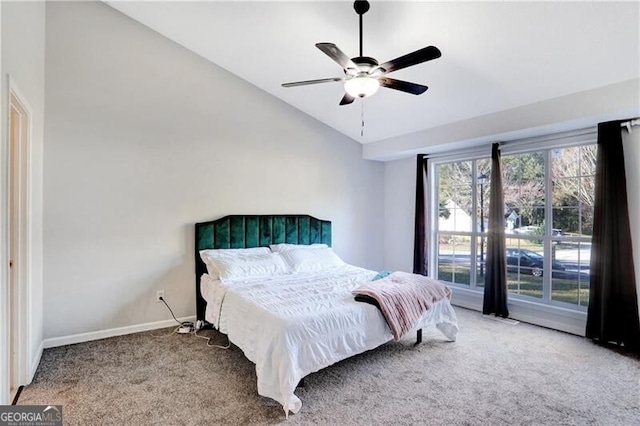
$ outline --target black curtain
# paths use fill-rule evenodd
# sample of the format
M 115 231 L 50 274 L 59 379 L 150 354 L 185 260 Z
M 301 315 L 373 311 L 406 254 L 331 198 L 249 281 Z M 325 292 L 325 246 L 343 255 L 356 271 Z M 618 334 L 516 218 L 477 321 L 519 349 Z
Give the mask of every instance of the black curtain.
M 426 234 L 427 215 L 425 203 L 426 199 L 425 184 L 427 173 L 427 164 L 426 155 L 422 154 L 417 154 L 416 182 L 415 222 L 413 272 L 414 274 L 428 275 L 427 243 Z
M 499 144 L 495 143 L 492 147 L 492 163 L 490 187 L 490 197 L 487 238 L 486 270 L 484 291 L 483 314 L 493 314 L 497 316 L 508 317 L 507 297 L 506 262 L 505 223 L 503 192 L 502 186 L 501 163 L 499 148 Z
M 602 123 L 598 124 L 596 178 L 594 216 L 594 226 L 592 240 L 590 272 L 590 292 L 586 332 L 587 336 L 603 344 L 614 342 L 636 351 L 640 351 L 640 326 L 629 217 L 621 130 L 620 121 Z

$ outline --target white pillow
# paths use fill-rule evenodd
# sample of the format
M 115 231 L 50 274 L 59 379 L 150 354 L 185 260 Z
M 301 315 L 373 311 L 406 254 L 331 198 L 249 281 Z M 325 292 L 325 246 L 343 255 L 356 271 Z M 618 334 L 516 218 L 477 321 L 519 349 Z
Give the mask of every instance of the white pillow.
M 271 252 L 268 247 L 257 247 L 253 248 L 229 249 L 212 249 L 202 250 L 199 252 L 202 260 L 206 265 L 208 274 L 215 279 L 219 279 L 219 273 L 212 261 L 222 257 L 243 257 L 262 254 L 270 254 Z
M 279 244 L 273 244 L 269 246 L 272 252 L 276 253 L 280 253 L 291 250 L 298 249 L 323 248 L 328 248 L 328 245 L 326 244 L 315 243 L 310 245 L 303 245 L 284 243 Z
M 345 265 L 345 263 L 338 255 L 334 253 L 332 249 L 328 248 L 320 248 L 298 249 L 286 251 L 280 254 L 289 265 L 294 272 L 315 272 L 338 267 Z
M 291 270 L 280 255 L 275 253 L 238 256 L 223 256 L 209 260 L 217 271 L 221 280 L 235 280 L 260 277 L 267 277 L 291 273 Z

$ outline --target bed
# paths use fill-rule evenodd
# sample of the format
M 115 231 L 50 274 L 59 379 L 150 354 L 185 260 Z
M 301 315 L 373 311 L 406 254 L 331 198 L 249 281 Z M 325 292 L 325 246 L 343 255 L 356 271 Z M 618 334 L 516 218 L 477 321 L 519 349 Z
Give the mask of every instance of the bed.
M 315 265 L 284 274 L 275 273 L 268 276 L 248 276 L 237 279 L 231 274 L 225 278 L 209 274 L 200 253 L 266 247 L 276 244 L 305 246 L 311 250 L 296 250 L 289 253 L 326 253 L 332 249 L 313 249 L 317 244 L 331 247 L 331 222 L 317 219 L 307 215 L 235 215 L 208 222 L 196 224 L 195 246 L 197 319 L 211 325 L 228 336 L 229 341 L 241 349 L 249 360 L 255 363 L 259 394 L 274 399 L 282 405 L 286 415 L 298 412 L 303 404 L 294 393 L 298 384 L 305 376 L 349 357 L 375 348 L 391 340 L 393 336 L 379 309 L 374 305 L 355 301 L 351 290 L 374 279 L 378 272 L 330 260 L 331 268 L 314 269 Z M 447 297 L 433 305 L 421 318 L 415 330 L 434 325 L 450 340 L 455 340 L 458 332 L 457 319 Z

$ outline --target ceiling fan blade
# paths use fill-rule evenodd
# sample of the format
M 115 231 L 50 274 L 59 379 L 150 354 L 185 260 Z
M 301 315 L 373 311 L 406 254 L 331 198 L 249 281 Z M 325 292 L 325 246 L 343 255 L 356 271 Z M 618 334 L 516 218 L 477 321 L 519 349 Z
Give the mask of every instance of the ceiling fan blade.
M 386 77 L 382 77 L 378 79 L 381 86 L 416 95 L 419 95 L 425 92 L 429 87 L 413 83 Z
M 343 81 L 345 79 L 341 77 L 336 77 L 332 78 L 328 78 L 312 80 L 294 82 L 286 83 L 282 84 L 283 87 L 292 87 L 308 85 L 330 82 L 331 82 Z
M 331 43 L 317 43 L 315 46 L 323 52 L 337 63 L 344 69 L 353 68 L 357 69 L 357 67 L 346 54 L 339 49 L 335 44 Z
M 345 94 L 340 102 L 340 106 L 350 104 L 354 102 L 355 98 L 347 93 L 345 93 Z
M 433 46 L 429 46 L 381 64 L 380 67 L 384 69 L 386 74 L 388 73 L 418 64 L 431 60 L 439 58 L 441 54 L 440 50 Z

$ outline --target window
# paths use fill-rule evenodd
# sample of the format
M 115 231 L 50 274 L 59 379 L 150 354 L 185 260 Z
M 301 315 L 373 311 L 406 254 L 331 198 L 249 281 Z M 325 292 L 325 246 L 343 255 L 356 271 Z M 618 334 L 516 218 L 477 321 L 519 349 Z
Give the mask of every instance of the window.
M 502 155 L 504 201 L 506 213 L 513 219 L 509 222 L 506 231 L 506 242 L 507 284 L 510 295 L 526 296 L 540 300 L 544 299 L 545 237 L 545 215 L 546 183 L 545 150 L 514 155 Z
M 503 150 L 502 161 L 503 185 L 505 207 L 507 282 L 510 297 L 566 307 L 578 310 L 586 310 L 589 296 L 589 270 L 595 185 L 596 144 L 590 143 L 582 146 L 556 147 L 513 153 Z M 436 247 L 434 274 L 440 279 L 459 286 L 480 290 L 484 284 L 487 225 L 491 165 L 489 158 L 476 158 L 457 161 L 435 161 L 433 186 L 436 197 L 432 205 L 437 206 L 437 221 L 431 235 Z
M 551 175 L 552 189 L 551 194 L 552 206 L 551 210 L 553 235 L 551 241 L 551 257 L 555 265 L 559 265 L 556 274 L 552 275 L 550 294 L 551 300 L 569 303 L 586 308 L 589 298 L 589 276 L 591 241 L 593 228 L 595 188 L 596 144 L 576 147 L 553 150 L 551 154 Z
M 484 253 L 486 249 L 486 225 L 487 225 L 490 165 L 489 159 L 439 164 L 437 168 L 438 192 L 437 256 L 438 260 L 438 277 L 443 280 L 471 287 L 482 286 L 484 282 Z

